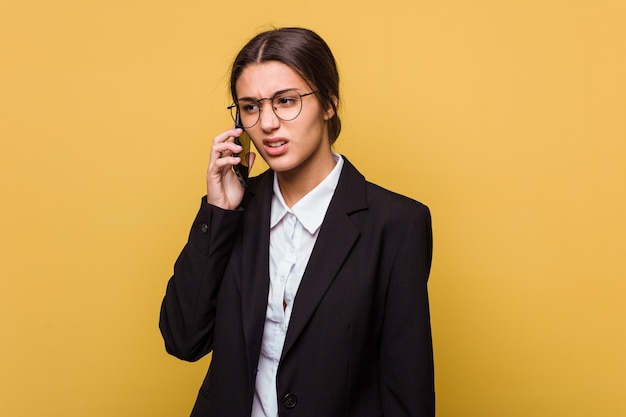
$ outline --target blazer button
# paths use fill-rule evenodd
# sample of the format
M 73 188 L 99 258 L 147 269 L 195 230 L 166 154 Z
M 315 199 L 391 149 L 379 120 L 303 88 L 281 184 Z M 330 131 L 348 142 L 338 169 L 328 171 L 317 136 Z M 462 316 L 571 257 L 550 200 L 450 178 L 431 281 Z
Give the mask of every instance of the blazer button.
M 201 230 L 203 234 L 206 234 L 208 231 L 208 225 L 206 223 L 202 223 L 201 226 Z
M 297 404 L 297 397 L 293 394 L 289 393 L 291 394 L 286 394 L 283 398 L 283 405 L 288 409 L 293 409 Z

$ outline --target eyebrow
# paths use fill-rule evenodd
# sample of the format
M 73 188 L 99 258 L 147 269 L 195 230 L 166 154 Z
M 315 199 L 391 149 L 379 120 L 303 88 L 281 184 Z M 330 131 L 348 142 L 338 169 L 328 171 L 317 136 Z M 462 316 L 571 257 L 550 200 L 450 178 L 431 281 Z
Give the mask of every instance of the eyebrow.
M 295 91 L 299 93 L 300 88 L 285 88 L 287 89 L 278 90 L 273 93 L 272 96 L 263 98 L 259 98 L 259 99 L 251 97 L 246 97 L 238 98 L 237 101 L 250 101 L 257 102 L 264 99 L 270 99 L 274 97 L 279 94 L 289 91 Z

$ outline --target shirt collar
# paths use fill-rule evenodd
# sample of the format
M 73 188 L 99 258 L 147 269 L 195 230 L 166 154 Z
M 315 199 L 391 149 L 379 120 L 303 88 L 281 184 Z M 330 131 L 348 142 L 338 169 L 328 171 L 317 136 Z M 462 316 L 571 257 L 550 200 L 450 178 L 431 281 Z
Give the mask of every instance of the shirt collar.
M 280 190 L 276 174 L 274 175 L 273 192 L 271 211 L 270 228 L 272 228 L 288 213 L 294 214 L 298 220 L 310 234 L 314 234 L 321 226 L 323 220 L 339 180 L 344 161 L 339 154 L 333 153 L 336 165 L 326 178 L 312 190 L 296 203 L 293 207 L 289 208 L 285 202 Z

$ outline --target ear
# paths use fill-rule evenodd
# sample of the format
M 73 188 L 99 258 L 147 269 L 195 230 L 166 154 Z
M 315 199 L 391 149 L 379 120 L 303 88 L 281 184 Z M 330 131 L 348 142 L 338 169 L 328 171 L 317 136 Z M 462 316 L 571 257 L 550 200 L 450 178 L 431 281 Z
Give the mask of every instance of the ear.
M 338 102 L 338 98 L 333 95 L 331 95 L 331 99 L 333 103 L 333 105 L 329 105 L 327 109 L 325 110 L 324 115 L 324 120 L 329 120 L 334 117 L 336 113 L 335 110 L 337 108 Z

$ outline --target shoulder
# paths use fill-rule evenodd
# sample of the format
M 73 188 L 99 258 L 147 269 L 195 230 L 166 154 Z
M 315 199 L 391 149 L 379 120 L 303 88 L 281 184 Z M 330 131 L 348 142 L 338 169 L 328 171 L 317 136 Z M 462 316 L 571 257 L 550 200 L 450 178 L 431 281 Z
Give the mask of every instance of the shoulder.
M 345 164 L 335 196 L 335 210 L 346 212 L 355 226 L 362 231 L 366 230 L 386 236 L 390 232 L 395 236 L 400 236 L 413 226 L 427 230 L 431 227 L 431 220 L 429 208 L 418 200 L 389 190 L 369 181 L 344 157 Z
M 344 157 L 344 169 L 342 173 L 343 185 L 340 192 L 348 196 L 351 201 L 360 200 L 363 207 L 370 211 L 382 214 L 404 214 L 412 212 L 428 214 L 429 210 L 427 206 L 421 202 L 413 198 L 390 190 L 369 181 Z
M 381 221 L 407 225 L 414 222 L 430 224 L 431 220 L 430 210 L 426 205 L 419 201 L 407 196 L 391 191 L 371 182 L 366 182 L 367 204 L 367 211 L 370 217 Z
M 428 210 L 428 208 L 425 204 L 408 196 L 400 194 L 382 187 L 372 182 L 366 181 L 367 199 L 369 207 L 381 206 L 403 210 L 417 210 L 419 211 Z

